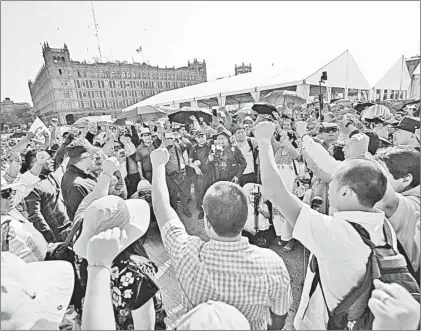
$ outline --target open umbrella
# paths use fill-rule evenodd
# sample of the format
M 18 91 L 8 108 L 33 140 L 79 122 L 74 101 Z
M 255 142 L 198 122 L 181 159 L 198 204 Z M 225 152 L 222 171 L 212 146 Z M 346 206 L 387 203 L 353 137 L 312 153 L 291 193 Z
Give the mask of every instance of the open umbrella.
M 76 126 L 83 126 L 87 125 L 91 123 L 112 123 L 111 115 L 102 115 L 100 116 L 91 116 L 83 117 L 77 120 L 73 125 Z
M 247 116 L 249 116 L 253 118 L 258 114 L 257 112 L 251 109 L 246 109 L 242 110 L 238 110 L 233 116 L 233 117 L 237 117 L 237 115 L 239 119 L 242 120 Z
M 342 105 L 349 108 L 353 108 L 353 101 L 352 101 L 348 99 L 340 99 L 330 104 L 332 106 L 330 107 L 335 106 Z
M 354 106 L 354 109 L 359 113 L 360 113 L 365 109 L 368 107 L 372 106 L 375 104 L 368 102 L 366 103 L 360 103 Z
M 264 99 L 267 103 L 275 105 L 285 105 L 291 102 L 295 105 L 300 105 L 305 103 L 306 101 L 295 92 L 291 91 L 283 90 L 279 90 L 271 92 L 264 97 Z
M 367 108 L 362 112 L 361 117 L 363 121 L 367 119 L 379 118 L 383 119 L 387 118 L 391 116 L 391 113 L 389 109 L 385 106 L 377 104 Z
M 199 118 L 203 118 L 204 121 L 209 124 L 212 122 L 212 113 L 209 109 L 198 108 L 184 107 L 180 109 L 168 114 L 168 117 L 171 122 L 181 123 L 180 124 L 190 123 L 192 122 L 190 118 L 193 114 L 199 121 Z
M 275 105 L 267 103 L 268 102 L 259 102 L 261 103 L 256 103 L 252 106 L 252 110 L 256 111 L 259 114 L 263 114 L 272 115 L 272 112 L 278 112 L 276 107 L 275 106 Z

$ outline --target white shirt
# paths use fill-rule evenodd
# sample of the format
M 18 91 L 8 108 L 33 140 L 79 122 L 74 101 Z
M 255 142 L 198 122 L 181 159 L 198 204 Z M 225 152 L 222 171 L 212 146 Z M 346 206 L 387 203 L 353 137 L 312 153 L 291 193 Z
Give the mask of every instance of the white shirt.
M 243 173 L 243 175 L 247 174 L 254 173 L 254 163 L 253 152 L 247 140 L 247 139 L 251 139 L 252 146 L 255 146 L 255 142 L 253 138 L 246 138 L 246 140 L 240 145 L 237 141 L 237 145 L 246 160 L 247 164 L 246 168 Z
M 320 272 L 320 276 L 329 310 L 333 311 L 365 274 L 370 248 L 363 243 L 359 234 L 347 221 L 360 224 L 368 231 L 374 244 L 379 245 L 385 245 L 383 230 L 385 215 L 381 210 L 376 213 L 362 212 L 336 212 L 331 216 L 321 214 L 304 205 L 297 220 L 292 236 L 298 240 L 317 257 Z M 327 311 L 319 285 L 309 301 L 309 294 L 314 275 L 308 267 L 299 307 L 294 322 L 294 327 L 298 330 L 326 330 L 328 319 Z M 396 239 L 394 245 L 396 250 Z
M 397 236 L 409 259 L 414 270 L 417 271 L 420 266 L 420 250 L 414 238 L 416 235 L 416 225 L 418 218 L 415 213 L 416 211 L 420 212 L 420 199 L 419 195 L 420 185 L 410 190 L 399 195 L 399 202 L 398 207 L 393 215 L 388 219 L 396 232 Z

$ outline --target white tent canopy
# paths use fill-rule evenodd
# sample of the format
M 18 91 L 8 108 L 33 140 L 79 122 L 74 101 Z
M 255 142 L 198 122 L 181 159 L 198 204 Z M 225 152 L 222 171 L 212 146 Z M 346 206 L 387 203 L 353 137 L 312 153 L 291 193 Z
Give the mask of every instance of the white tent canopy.
M 405 91 L 410 88 L 411 80 L 405 60 L 404 56 L 402 56 L 389 70 L 377 83 L 374 87 L 375 89 L 386 90 L 396 90 Z
M 310 85 L 318 85 L 322 71 L 328 71 L 328 81 L 323 85 L 331 87 L 361 89 L 362 90 L 369 90 L 370 86 L 348 50 L 347 50 L 314 73 L 314 67 L 310 70 L 302 63 L 296 68 L 289 68 L 285 69 L 274 66 L 264 72 L 253 72 L 236 76 L 215 80 L 174 90 L 163 92 L 123 109 L 123 113 L 144 106 L 155 106 L 170 105 L 182 103 L 236 95 L 284 88 L 289 86 Z
M 413 75 L 420 75 L 420 64 L 418 64 L 418 65 L 415 70 L 414 69 Z

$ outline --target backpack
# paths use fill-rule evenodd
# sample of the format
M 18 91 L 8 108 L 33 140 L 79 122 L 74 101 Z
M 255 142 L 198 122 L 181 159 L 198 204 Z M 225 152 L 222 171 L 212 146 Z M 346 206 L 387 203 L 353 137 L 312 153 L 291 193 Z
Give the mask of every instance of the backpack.
M 393 249 L 393 235 L 393 230 L 388 222 L 385 221 L 383 231 L 386 238 L 386 246 L 377 246 L 370 240 L 370 236 L 366 229 L 360 225 L 355 223 L 349 222 L 359 234 L 363 242 L 372 249 L 368 259 L 366 272 L 359 284 L 354 287 L 332 312 L 328 307 L 323 289 L 316 258 L 314 256 L 310 263 L 311 269 L 316 273 L 310 290 L 310 299 L 319 284 L 328 312 L 329 318 L 327 330 L 372 330 L 374 316 L 368 306 L 368 301 L 374 288 L 373 279 L 378 279 L 385 283 L 396 283 L 402 286 L 419 302 L 420 300 L 420 289 L 415 279 L 409 272 L 404 257 Z

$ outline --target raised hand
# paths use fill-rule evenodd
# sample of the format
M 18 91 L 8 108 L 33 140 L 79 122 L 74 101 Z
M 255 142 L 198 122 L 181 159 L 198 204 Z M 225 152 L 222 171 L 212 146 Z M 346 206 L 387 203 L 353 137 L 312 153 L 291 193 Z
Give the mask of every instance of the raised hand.
M 271 122 L 266 121 L 259 123 L 255 126 L 254 135 L 258 142 L 264 141 L 268 141 L 270 142 L 273 135 L 275 131 L 276 125 Z
M 120 165 L 116 157 L 110 157 L 112 158 L 105 159 L 102 164 L 103 170 L 104 173 L 110 176 L 112 176 L 116 170 L 117 171 L 119 169 Z
M 161 165 L 166 165 L 169 160 L 169 155 L 170 157 L 168 150 L 165 148 L 160 148 L 153 151 L 152 152 L 150 156 L 151 158 L 151 162 L 153 167 L 156 168 L 160 166 Z
M 119 254 L 125 240 L 127 240 L 127 235 L 125 230 L 121 231 L 120 228 L 115 227 L 117 228 L 109 229 L 94 236 L 88 241 L 87 246 L 87 260 L 90 265 L 98 265 L 107 267 L 111 267 L 112 262 L 117 256 Z

